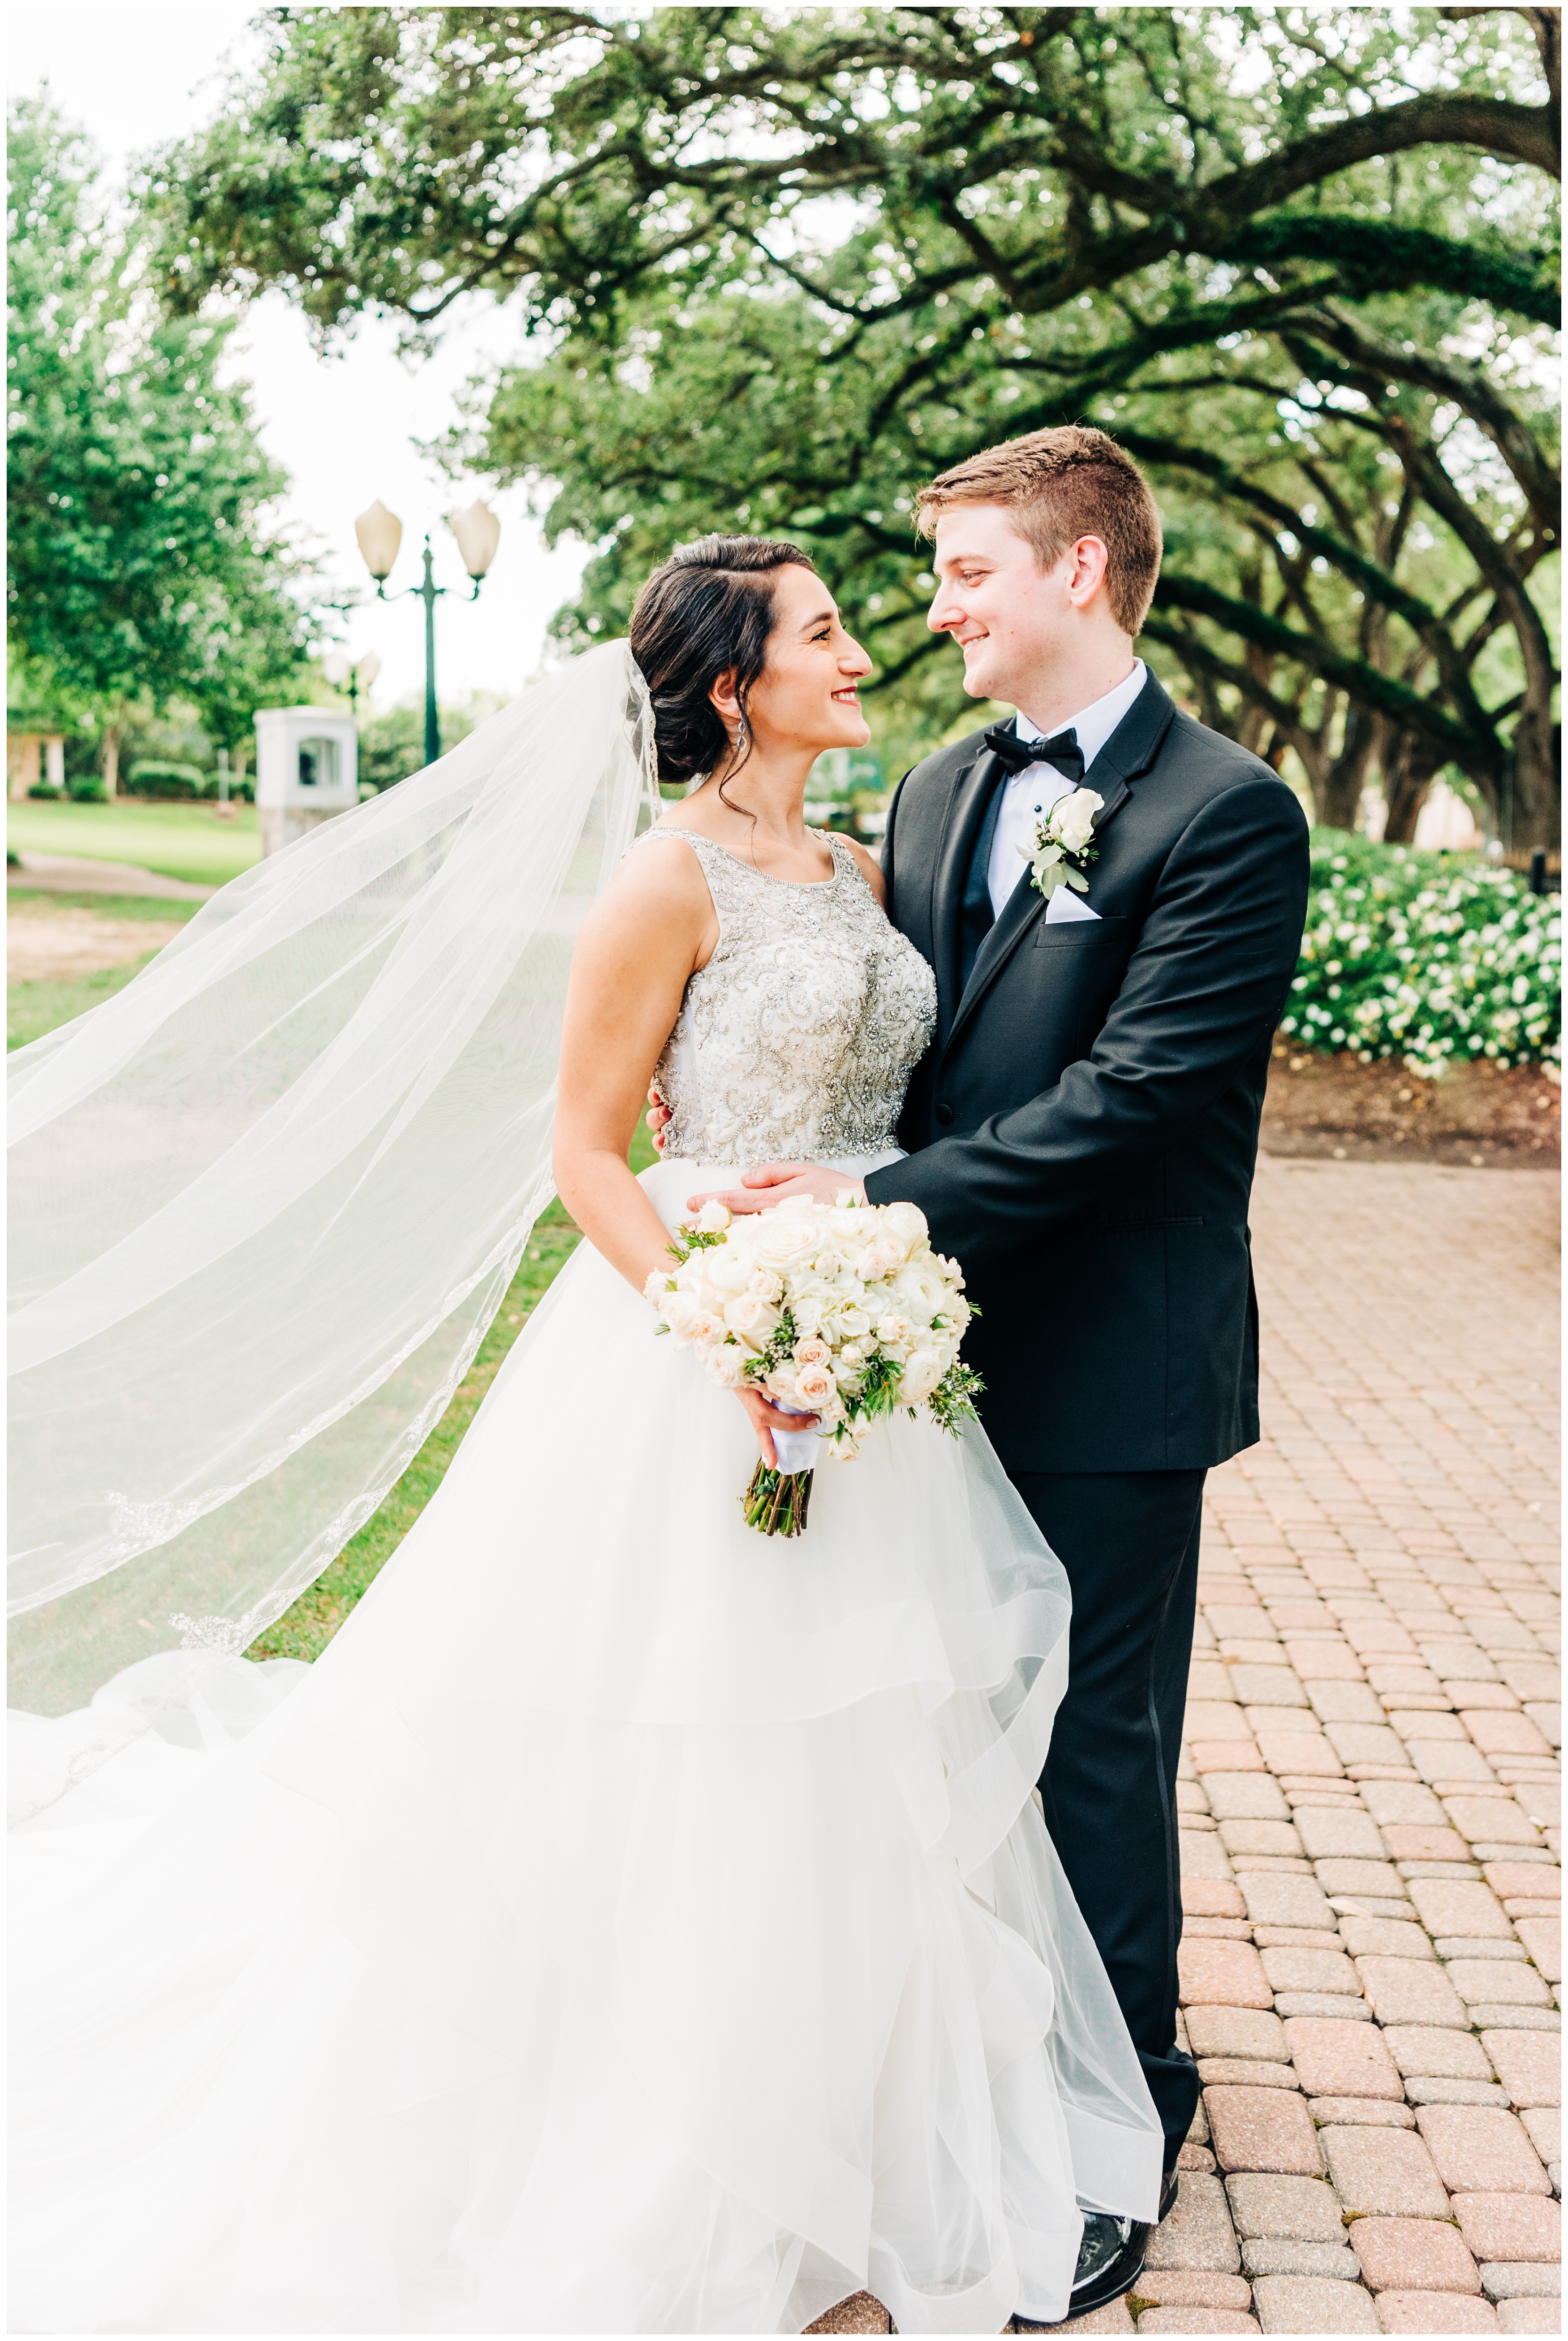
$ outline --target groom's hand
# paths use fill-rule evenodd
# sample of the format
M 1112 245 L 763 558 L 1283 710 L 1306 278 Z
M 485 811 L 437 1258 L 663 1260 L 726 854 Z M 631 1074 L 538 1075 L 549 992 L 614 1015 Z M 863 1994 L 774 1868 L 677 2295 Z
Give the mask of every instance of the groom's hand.
M 688 1199 L 688 1209 L 697 1210 L 709 1200 L 719 1200 L 735 1215 L 759 1212 L 801 1195 L 820 1202 L 834 1202 L 841 1194 L 849 1193 L 863 1205 L 868 1200 L 862 1180 L 810 1162 L 766 1163 L 745 1173 L 739 1189 L 712 1190 Z

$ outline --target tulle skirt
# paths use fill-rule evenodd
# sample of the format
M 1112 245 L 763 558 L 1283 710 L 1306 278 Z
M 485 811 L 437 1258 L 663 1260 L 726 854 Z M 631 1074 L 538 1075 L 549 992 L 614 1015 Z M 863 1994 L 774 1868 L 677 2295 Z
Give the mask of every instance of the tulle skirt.
M 1067 1669 L 1067 1583 L 978 1430 L 954 1441 L 922 1419 L 879 1425 L 858 1460 L 820 1466 L 804 1537 L 765 1540 L 744 1525 L 739 1500 L 756 1454 L 741 1408 L 653 1329 L 648 1307 L 584 1244 L 515 1344 L 438 1495 L 314 1666 L 169 1655 L 128 1670 L 82 1717 L 20 1719 L 23 1765 L 56 1784 L 46 1808 L 14 1837 L 12 2329 L 89 2332 L 792 2332 L 867 2286 L 905 2332 L 997 2332 L 1015 2310 L 1042 2321 L 1065 2316 L 1085 2204 L 1153 2217 L 1162 2142 L 1135 2053 L 1032 1797 Z M 643 1178 L 664 1216 L 734 1172 L 663 1163 Z M 183 1718 L 130 1731 L 180 1668 L 191 1678 Z M 108 1719 L 129 1744 L 73 1788 L 73 1765 Z

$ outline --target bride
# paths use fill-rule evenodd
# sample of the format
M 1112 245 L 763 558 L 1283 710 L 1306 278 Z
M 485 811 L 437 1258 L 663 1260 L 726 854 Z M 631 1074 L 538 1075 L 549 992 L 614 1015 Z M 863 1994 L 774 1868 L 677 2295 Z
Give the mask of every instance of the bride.
M 690 1199 L 767 1158 L 829 1160 L 850 1180 L 892 1156 L 902 1090 L 931 1031 L 931 971 L 883 916 L 876 863 L 802 818 L 813 760 L 868 737 L 855 693 L 868 667 L 804 553 L 757 539 L 711 538 L 679 552 L 643 590 L 630 632 L 537 687 L 438 765 L 237 882 L 124 994 L 23 1056 L 18 1142 L 21 1823 L 13 1841 L 13 2329 L 103 2332 L 798 2331 L 864 2286 L 907 2332 L 982 2332 L 1067 2316 L 1085 2207 L 1148 2219 L 1160 2182 L 1161 2133 L 1116 2003 L 1032 1798 L 1066 1673 L 1066 1581 L 978 1428 L 958 1440 L 902 1415 L 819 1470 L 808 1532 L 796 1542 L 757 1536 L 736 1497 L 784 1419 L 660 1340 L 641 1290 Z M 557 1058 L 553 1183 L 587 1236 L 511 1351 L 438 1494 L 324 1654 L 311 1667 L 238 1656 L 364 1519 L 437 1416 L 506 1287 L 543 1199 Z M 671 1111 L 662 1162 L 634 1179 L 626 1150 L 651 1080 Z M 654 751 L 660 780 L 696 782 L 629 850 Z M 555 984 L 584 898 L 563 1009 Z

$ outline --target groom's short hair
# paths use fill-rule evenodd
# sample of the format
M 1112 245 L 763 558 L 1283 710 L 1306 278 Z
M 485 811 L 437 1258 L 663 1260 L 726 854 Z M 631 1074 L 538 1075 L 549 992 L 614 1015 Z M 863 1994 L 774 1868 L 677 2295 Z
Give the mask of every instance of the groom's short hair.
M 1117 625 L 1131 638 L 1139 634 L 1153 597 L 1164 546 L 1159 515 L 1146 482 L 1135 461 L 1103 430 L 1075 424 L 1037 431 L 986 449 L 938 476 L 917 498 L 917 527 L 922 535 L 932 536 L 940 514 L 956 505 L 985 503 L 1005 506 L 1017 533 L 1032 546 L 1041 570 L 1049 569 L 1077 539 L 1089 534 L 1104 542 L 1107 554 L 1106 587 L 1110 611 Z

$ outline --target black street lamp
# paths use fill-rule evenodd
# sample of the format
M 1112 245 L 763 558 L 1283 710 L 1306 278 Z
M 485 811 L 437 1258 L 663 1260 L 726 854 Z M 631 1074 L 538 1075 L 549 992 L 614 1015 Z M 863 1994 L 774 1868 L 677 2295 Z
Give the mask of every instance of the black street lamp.
M 376 584 L 378 597 L 387 602 L 411 593 L 423 601 L 425 613 L 425 763 L 433 763 L 442 755 L 434 675 L 434 613 L 436 600 L 452 589 L 437 586 L 433 580 L 433 558 L 428 533 L 423 543 L 423 573 L 422 583 L 389 596 L 384 586 L 397 556 L 403 524 L 379 500 L 356 520 L 355 530 L 360 548 Z M 499 543 L 500 523 L 483 503 L 477 501 L 450 522 L 473 586 L 469 600 L 476 599 Z

